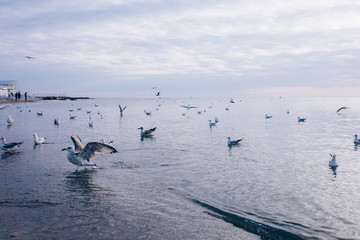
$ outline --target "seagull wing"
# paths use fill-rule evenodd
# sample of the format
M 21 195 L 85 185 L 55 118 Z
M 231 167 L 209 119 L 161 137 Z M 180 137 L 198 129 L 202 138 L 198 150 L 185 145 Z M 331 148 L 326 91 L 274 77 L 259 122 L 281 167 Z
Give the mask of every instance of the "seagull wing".
M 337 110 L 337 113 L 342 110 L 345 109 L 349 109 L 349 107 L 344 106 L 342 107 Z
M 71 137 L 71 139 L 73 142 L 75 146 L 75 151 L 80 151 L 84 149 L 84 146 L 82 142 L 80 137 L 78 135 L 74 134 Z
M 116 149 L 109 145 L 97 142 L 89 142 L 85 147 L 79 154 L 79 157 L 90 160 L 95 157 L 95 153 L 100 153 L 107 154 L 116 153 L 117 151 Z
M 148 135 L 152 133 L 156 130 L 156 127 L 145 131 L 144 132 L 145 135 Z
M 15 143 L 17 142 L 11 142 L 13 143 L 8 143 L 4 144 L 3 148 L 10 149 L 14 147 L 23 143 L 24 142 Z

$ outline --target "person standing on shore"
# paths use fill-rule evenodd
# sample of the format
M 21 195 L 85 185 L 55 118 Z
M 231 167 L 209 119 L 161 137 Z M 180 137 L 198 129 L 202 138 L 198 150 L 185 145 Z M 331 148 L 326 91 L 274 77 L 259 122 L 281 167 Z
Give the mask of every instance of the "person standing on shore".
M 25 99 L 26 102 L 27 100 L 27 92 L 24 93 Z
M 15 95 L 15 101 L 19 100 L 18 99 L 18 92 L 16 92 Z

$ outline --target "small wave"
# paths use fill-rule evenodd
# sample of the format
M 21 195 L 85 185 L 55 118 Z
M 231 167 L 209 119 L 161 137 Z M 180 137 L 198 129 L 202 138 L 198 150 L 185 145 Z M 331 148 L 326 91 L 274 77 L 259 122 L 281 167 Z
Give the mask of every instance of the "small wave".
M 60 203 L 36 200 L 32 200 L 34 201 L 2 201 L 0 202 L 0 206 L 11 207 L 20 207 L 31 208 L 35 208 L 47 206 L 56 206 L 62 204 Z
M 286 231 L 281 229 L 275 228 L 253 220 L 243 217 L 237 215 L 220 209 L 216 207 L 196 199 L 189 199 L 193 202 L 198 205 L 207 209 L 206 213 L 212 216 L 223 220 L 234 225 L 235 226 L 244 230 L 251 233 L 255 234 L 259 236 L 263 239 L 286 240 L 290 239 L 294 240 L 309 239 L 309 238 Z M 317 239 L 316 237 L 312 239 Z

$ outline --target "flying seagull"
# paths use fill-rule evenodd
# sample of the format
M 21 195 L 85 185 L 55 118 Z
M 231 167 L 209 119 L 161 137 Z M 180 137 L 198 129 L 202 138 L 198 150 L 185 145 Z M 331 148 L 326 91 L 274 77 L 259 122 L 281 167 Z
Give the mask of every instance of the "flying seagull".
M 349 107 L 344 106 L 340 108 L 337 110 L 337 113 L 342 110 L 347 109 L 349 109 Z
M 34 57 L 30 56 L 25 56 L 25 58 L 32 59 L 36 59 Z
M 237 145 L 241 140 L 242 142 L 243 138 L 241 139 L 235 140 L 231 140 L 231 138 L 230 137 L 226 138 L 228 139 L 228 146 L 230 146 Z
M 38 137 L 37 133 L 35 133 L 33 134 L 34 138 L 34 142 L 37 146 L 38 145 L 42 144 L 45 140 L 47 138 L 43 137 Z
M 156 96 L 160 96 L 160 92 L 158 92 L 157 91 Z
M 141 138 L 147 137 L 151 137 L 153 132 L 156 130 L 156 127 L 151 129 L 145 130 L 144 132 L 143 127 L 139 127 L 141 128 L 137 128 L 141 130 Z
M 79 166 L 91 166 L 96 167 L 96 164 L 91 161 L 95 157 L 95 153 L 111 154 L 117 152 L 117 150 L 111 146 L 98 142 L 90 142 L 84 147 L 81 140 L 79 136 L 75 134 L 71 136 L 72 142 L 73 140 L 74 145 L 63 149 L 61 150 L 63 151 L 67 150 L 68 152 L 67 157 L 70 162 L 78 166 L 77 171 Z
M 6 143 L 6 139 L 7 138 L 3 137 L 0 139 L 1 141 L 1 148 L 6 151 L 9 152 L 10 152 L 10 150 L 16 146 L 21 146 L 19 145 L 23 143 L 23 141 L 21 142 L 16 143 L 18 142 L 16 142 Z
M 196 108 L 198 107 L 187 105 L 188 106 L 182 105 L 180 106 L 183 107 L 187 109 L 188 110 L 192 108 Z

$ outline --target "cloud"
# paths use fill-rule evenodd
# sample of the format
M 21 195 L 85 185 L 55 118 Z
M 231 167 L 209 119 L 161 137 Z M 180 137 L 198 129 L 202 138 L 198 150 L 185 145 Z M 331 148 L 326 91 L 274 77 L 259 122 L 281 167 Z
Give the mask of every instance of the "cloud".
M 65 72 L 82 72 L 81 76 L 103 74 L 103 81 L 121 81 L 125 76 L 140 81 L 151 81 L 152 76 L 162 76 L 176 79 L 198 77 L 209 78 L 236 79 L 242 87 L 249 88 L 263 86 L 286 87 L 301 86 L 306 87 L 335 86 L 339 78 L 346 87 L 354 84 L 359 72 L 355 67 L 358 61 L 360 41 L 360 17 L 357 13 L 360 9 L 360 4 L 353 1 L 327 0 L 311 1 L 220 1 L 164 1 L 160 0 L 146 1 L 117 1 L 113 0 L 101 1 L 37 1 L 28 2 L 18 1 L 7 1 L 0 8 L 0 67 L 7 70 L 4 74 L 10 77 L 15 69 L 27 71 L 28 66 L 22 57 L 26 55 L 36 55 L 36 63 L 30 66 L 48 70 L 47 76 L 52 74 L 58 77 Z

